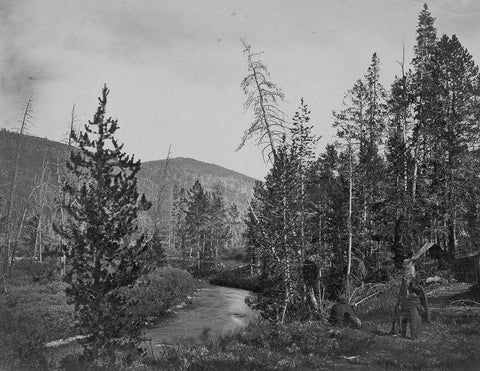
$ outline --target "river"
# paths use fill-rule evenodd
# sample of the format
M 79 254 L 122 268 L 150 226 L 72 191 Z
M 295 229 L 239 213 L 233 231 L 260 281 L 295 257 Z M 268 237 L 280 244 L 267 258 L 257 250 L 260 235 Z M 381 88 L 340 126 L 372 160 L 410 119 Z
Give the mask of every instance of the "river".
M 197 291 L 191 303 L 181 308 L 177 308 L 174 312 L 169 314 L 153 327 L 145 330 L 144 335 L 146 339 L 151 339 L 151 344 L 154 351 L 162 346 L 190 342 L 198 342 L 205 339 L 213 339 L 219 336 L 243 327 L 259 315 L 245 304 L 245 298 L 254 294 L 245 290 L 211 285 L 207 285 Z

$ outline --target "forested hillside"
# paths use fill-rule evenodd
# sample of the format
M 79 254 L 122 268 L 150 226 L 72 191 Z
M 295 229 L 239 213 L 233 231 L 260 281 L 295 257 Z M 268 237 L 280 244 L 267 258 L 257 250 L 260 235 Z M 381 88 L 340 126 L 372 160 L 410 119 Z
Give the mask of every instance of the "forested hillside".
M 10 230 L 10 238 L 14 247 L 12 253 L 37 257 L 58 244 L 58 236 L 54 233 L 53 225 L 61 220 L 61 185 L 66 175 L 65 161 L 73 146 L 33 136 L 2 130 L 0 134 L 0 192 L 3 212 L 10 210 L 10 215 L 3 228 Z M 226 208 L 234 204 L 239 208 L 239 218 L 245 210 L 247 201 L 251 196 L 254 180 L 246 176 L 213 164 L 209 164 L 191 159 L 175 158 L 167 160 L 151 161 L 142 164 L 138 177 L 139 191 L 144 192 L 154 206 L 140 218 L 140 222 L 145 229 L 151 227 L 156 217 L 162 226 L 162 233 L 169 235 L 173 227 L 171 223 L 173 194 L 174 190 L 179 191 L 183 188 L 188 191 L 198 179 L 207 191 L 211 191 L 221 189 Z M 235 233 L 237 242 L 241 235 L 241 225 Z
M 160 187 L 169 195 L 174 187 L 187 189 L 193 186 L 196 180 L 199 180 L 206 190 L 211 191 L 215 185 L 221 185 L 224 191 L 224 199 L 229 204 L 235 203 L 241 211 L 246 210 L 246 205 L 253 193 L 253 187 L 255 179 L 217 165 L 202 162 L 194 159 L 178 157 L 165 160 L 149 161 L 142 163 L 142 167 L 139 175 L 139 183 L 140 189 L 153 200 Z

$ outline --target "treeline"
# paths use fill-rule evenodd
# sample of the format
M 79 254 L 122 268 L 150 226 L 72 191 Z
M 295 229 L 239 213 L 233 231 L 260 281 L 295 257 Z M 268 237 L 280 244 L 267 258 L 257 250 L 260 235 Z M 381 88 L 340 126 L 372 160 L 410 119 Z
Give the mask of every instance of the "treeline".
M 59 236 L 54 233 L 53 224 L 61 221 L 63 212 L 61 187 L 63 182 L 66 178 L 65 161 L 67 154 L 73 147 L 27 135 L 29 122 L 25 119 L 19 133 L 13 133 L 4 130 L 0 134 L 2 145 L 0 161 L 3 171 L 0 177 L 2 184 L 0 188 L 0 213 L 1 217 L 0 234 L 2 269 L 2 278 L 8 276 L 11 266 L 20 259 L 30 259 L 41 262 L 50 254 L 58 255 Z M 30 116 L 31 102 L 28 102 L 24 112 L 25 117 Z
M 148 199 L 152 200 L 154 205 L 148 213 L 142 217 L 142 222 L 145 227 L 151 229 L 155 225 L 161 232 L 162 241 L 167 249 L 174 253 L 178 250 L 178 237 L 175 230 L 179 228 L 175 226 L 175 205 L 179 197 L 180 189 L 184 187 L 183 197 L 187 195 L 189 190 L 198 179 L 205 191 L 212 194 L 220 190 L 224 205 L 228 210 L 233 204 L 240 214 L 244 214 L 248 200 L 252 195 L 254 179 L 216 165 L 206 163 L 186 158 L 169 158 L 165 160 L 143 163 L 139 175 L 138 183 L 140 191 L 144 192 Z M 227 239 L 226 246 L 229 254 L 242 248 L 243 244 L 242 234 L 245 226 L 240 219 L 240 223 L 230 224 L 232 238 Z
M 337 134 L 335 143 L 329 144 L 319 156 L 315 157 L 316 138 L 312 134 L 308 106 L 303 102 L 288 125 L 277 105 L 284 98 L 280 89 L 268 79 L 267 69 L 245 43 L 250 75 L 242 82 L 247 98 L 246 108 L 253 108 L 255 120 L 246 132 L 242 143 L 256 133 L 270 154 L 273 165 L 265 180 L 256 184 L 247 219 L 248 254 L 252 265 L 270 284 L 272 290 L 265 292 L 259 305 L 271 318 L 284 319 L 308 298 L 314 303 L 326 289 L 327 295 L 337 296 L 341 291 L 351 296 L 354 287 L 384 278 L 390 260 L 394 260 L 398 266 L 425 242 L 434 242 L 443 249 L 447 261 L 479 251 L 479 158 L 480 73 L 472 57 L 455 35 L 438 37 L 429 8 L 425 4 L 418 18 L 417 34 L 414 57 L 410 65 L 402 63 L 400 76 L 396 76 L 388 92 L 382 85 L 380 78 L 380 60 L 375 52 L 365 74 L 345 93 L 342 109 L 333 114 Z M 312 263 L 321 269 L 319 274 L 309 268 Z M 318 274 L 322 275 L 320 289 L 312 283 L 318 281 Z
M 216 184 L 212 192 L 206 191 L 198 179 L 189 190 L 174 188 L 173 195 L 174 201 L 171 216 L 170 246 L 179 252 L 183 263 L 201 276 L 218 268 L 219 257 L 225 254 L 227 249 L 231 247 L 231 241 L 239 241 L 242 220 L 236 204 L 226 205 L 223 194 L 224 190 L 220 184 Z
M 55 270 L 64 272 L 66 267 L 61 246 L 64 242 L 61 237 L 54 229 L 54 225 L 65 223 L 67 219 L 65 204 L 68 200 L 62 189 L 63 184 L 71 175 L 64 165 L 70 151 L 78 151 L 75 142 L 71 141 L 64 144 L 28 135 L 28 121 L 25 130 L 19 133 L 2 130 L 0 134 L 0 163 L 4 171 L 0 176 L 3 185 L 0 189 L 0 232 L 2 277 L 6 278 L 17 262 L 21 261 L 53 263 Z M 184 168 L 182 159 L 170 159 L 163 162 L 158 174 L 151 170 L 139 171 L 139 189 L 144 190 L 153 207 L 148 212 L 141 212 L 137 221 L 139 227 L 152 238 L 154 233 L 158 252 L 152 252 L 152 258 L 163 260 L 174 260 L 179 257 L 186 256 L 181 265 L 197 267 L 196 258 L 188 259 L 188 254 L 183 254 L 181 250 L 188 250 L 185 244 L 191 242 L 191 237 L 179 236 L 179 231 L 183 228 L 174 217 L 173 203 L 178 201 L 181 192 L 183 198 L 187 199 L 188 191 L 180 191 L 176 185 L 178 183 L 193 185 L 194 181 L 188 182 L 193 176 L 188 167 L 182 177 L 177 174 Z M 242 233 L 244 228 L 240 215 L 243 211 L 232 203 L 232 187 L 224 190 L 223 179 L 218 179 L 215 174 L 211 179 L 207 177 L 207 185 L 201 185 L 221 197 L 226 217 L 224 238 L 215 237 L 216 251 L 227 255 L 241 248 L 243 239 Z M 241 189 L 236 189 L 242 198 L 246 197 L 247 180 L 240 179 Z M 215 165 L 204 164 L 205 168 L 198 170 L 210 173 L 215 169 Z M 26 114 L 32 108 L 26 107 Z

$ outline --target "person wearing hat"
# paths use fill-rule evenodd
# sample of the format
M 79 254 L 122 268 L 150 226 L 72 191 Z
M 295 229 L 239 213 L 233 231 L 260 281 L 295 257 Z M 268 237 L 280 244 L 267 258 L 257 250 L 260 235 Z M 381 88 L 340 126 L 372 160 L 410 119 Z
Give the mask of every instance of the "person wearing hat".
M 401 329 L 401 336 L 406 336 L 408 326 L 410 326 L 410 334 L 412 339 L 417 338 L 421 331 L 422 327 L 422 320 L 426 323 L 430 323 L 430 317 L 428 301 L 425 291 L 420 282 L 420 277 L 416 274 L 415 267 L 413 263 L 416 257 L 409 259 L 405 259 L 402 264 L 403 272 L 402 281 L 397 301 L 391 333 L 396 334 Z

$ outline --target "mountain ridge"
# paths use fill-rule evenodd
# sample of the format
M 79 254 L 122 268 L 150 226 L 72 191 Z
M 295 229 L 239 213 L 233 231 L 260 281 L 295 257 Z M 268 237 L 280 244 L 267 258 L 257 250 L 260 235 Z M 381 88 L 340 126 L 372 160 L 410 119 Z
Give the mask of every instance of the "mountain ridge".
M 168 204 L 171 205 L 172 197 L 171 193 L 175 187 L 189 190 L 197 179 L 201 182 L 205 189 L 211 191 L 216 184 L 222 185 L 225 191 L 225 200 L 227 204 L 236 203 L 240 210 L 244 211 L 248 200 L 252 197 L 255 178 L 213 163 L 209 163 L 187 157 L 168 158 L 167 174 L 165 178 L 164 173 L 166 159 L 162 159 L 147 161 L 141 161 L 141 169 L 138 174 L 139 191 L 145 194 L 151 200 L 155 200 L 159 187 L 163 181 L 167 183 L 170 195 Z M 53 189 L 58 187 L 58 183 L 54 168 L 58 166 L 64 167 L 66 159 L 72 148 L 64 143 L 31 135 L 25 135 L 20 138 L 18 133 L 2 129 L 0 129 L 0 162 L 3 172 L 0 176 L 0 183 L 5 187 L 0 187 L 0 194 L 6 191 L 5 185 L 9 183 L 9 174 L 13 166 L 18 138 L 22 141 L 18 170 L 20 175 L 18 180 L 19 184 L 17 188 L 19 198 L 23 199 L 26 205 L 28 196 L 34 186 L 35 178 L 39 178 L 44 162 L 52 165 L 48 175 L 48 182 Z M 169 212 L 168 207 L 164 211 Z
M 235 170 L 230 169 L 224 166 L 216 164 L 212 162 L 208 162 L 199 160 L 189 157 L 178 156 L 178 157 L 167 158 L 170 161 L 180 160 L 185 161 L 190 161 L 196 163 L 204 164 L 214 166 L 235 174 L 239 175 L 239 176 L 251 179 L 253 181 L 257 181 L 257 179 L 251 176 L 247 175 Z M 141 162 L 142 166 L 144 165 L 142 164 L 151 164 L 159 162 L 165 163 L 164 162 L 168 160 L 165 157 L 164 159 L 150 160 Z

